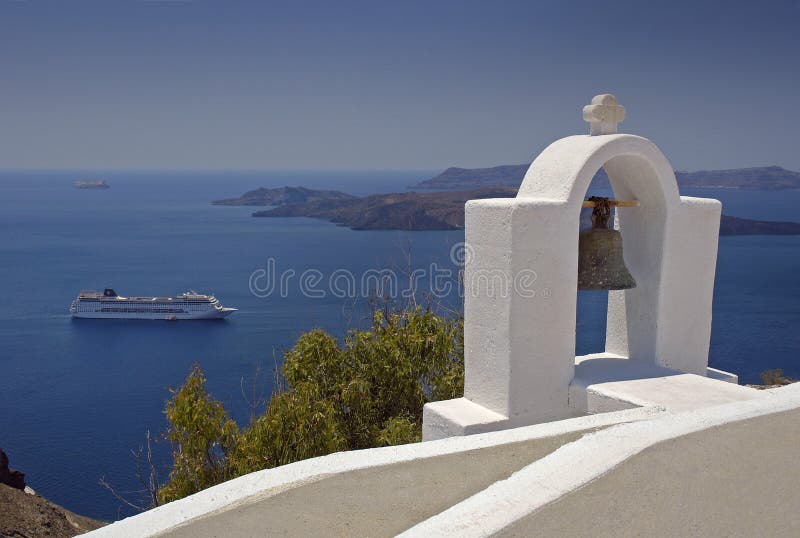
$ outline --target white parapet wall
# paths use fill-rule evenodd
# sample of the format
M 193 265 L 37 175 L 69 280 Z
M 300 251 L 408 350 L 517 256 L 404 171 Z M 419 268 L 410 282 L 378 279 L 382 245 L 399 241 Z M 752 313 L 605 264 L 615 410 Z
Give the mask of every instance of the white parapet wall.
M 756 418 L 769 420 L 769 416 L 800 410 L 800 383 L 791 386 L 764 391 L 761 398 L 733 402 L 680 413 L 667 413 L 642 422 L 622 424 L 583 436 L 580 440 L 567 444 L 550 454 L 432 518 L 418 524 L 401 535 L 405 537 L 486 537 L 495 535 L 553 502 L 585 486 L 650 447 L 691 434 Z M 759 521 L 758 510 L 752 509 L 760 503 L 745 491 L 737 496 L 745 501 L 741 511 L 766 535 L 776 535 L 776 529 L 787 536 L 795 535 L 800 526 L 794 521 L 793 532 L 784 522 Z M 714 499 L 708 499 L 707 515 L 713 522 L 715 506 Z M 760 439 L 747 435 L 746 427 L 743 436 L 750 445 L 757 447 Z M 795 507 L 800 491 L 794 487 L 788 504 Z M 773 439 L 786 453 L 786 442 L 794 443 L 795 439 Z M 668 528 L 661 528 L 662 535 L 678 535 Z M 765 453 L 755 458 L 768 457 L 768 444 L 764 443 Z M 739 473 L 757 472 L 736 468 Z M 629 527 L 624 533 L 638 534 Z M 575 518 L 586 517 L 579 514 L 571 514 Z M 659 506 L 649 506 L 656 512 Z M 676 456 L 680 462 L 681 453 Z
M 766 417 L 800 409 L 800 384 L 778 389 L 760 391 L 757 398 L 731 400 L 721 405 L 709 405 L 689 411 L 672 412 L 654 407 L 642 407 L 499 431 L 407 445 L 333 454 L 249 474 L 213 487 L 183 499 L 111 524 L 86 535 L 92 537 L 118 537 L 133 538 L 166 535 L 180 527 L 191 523 L 199 538 L 212 535 L 203 533 L 203 522 L 224 514 L 237 513 L 245 507 L 258 507 L 260 502 L 317 480 L 358 471 L 376 471 L 394 464 L 419 462 L 452 454 L 515 444 L 531 440 L 555 438 L 578 432 L 583 433 L 575 440 L 569 440 L 548 455 L 534 461 L 505 479 L 497 482 L 425 520 L 417 520 L 404 536 L 490 536 L 503 530 L 545 506 L 577 490 L 650 447 L 668 440 L 758 417 Z M 303 518 L 303 506 L 296 506 L 297 513 L 269 513 L 260 515 L 267 527 L 255 527 L 267 531 L 271 518 Z M 385 494 L 390 497 L 397 494 L 392 484 L 387 483 Z M 227 535 L 234 537 L 252 535 L 232 529 Z M 685 390 L 695 392 L 703 388 L 692 384 Z M 759 446 L 756 438 L 748 443 Z M 249 510 L 250 517 L 259 510 Z
M 576 432 L 587 431 L 622 423 L 649 419 L 663 412 L 657 408 L 639 408 L 621 412 L 589 416 L 519 428 L 463 437 L 452 437 L 436 441 L 331 454 L 249 474 L 212 487 L 185 498 L 119 521 L 85 535 L 92 537 L 123 537 L 130 538 L 155 536 L 199 518 L 230 509 L 252 501 L 282 492 L 320 478 L 362 470 L 376 469 L 398 463 L 418 461 L 445 455 L 539 439 L 557 437 Z M 387 484 L 387 494 L 391 494 L 391 486 Z

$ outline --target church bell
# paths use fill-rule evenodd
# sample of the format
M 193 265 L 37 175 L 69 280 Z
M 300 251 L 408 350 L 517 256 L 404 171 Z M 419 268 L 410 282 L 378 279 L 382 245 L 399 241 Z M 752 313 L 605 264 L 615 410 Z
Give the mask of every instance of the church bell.
M 591 197 L 589 207 L 593 207 L 592 218 L 592 228 L 579 234 L 578 290 L 617 290 L 628 289 L 636 287 L 636 282 L 625 265 L 623 254 L 623 247 L 622 236 L 620 232 L 609 228 L 612 201 L 603 197 Z

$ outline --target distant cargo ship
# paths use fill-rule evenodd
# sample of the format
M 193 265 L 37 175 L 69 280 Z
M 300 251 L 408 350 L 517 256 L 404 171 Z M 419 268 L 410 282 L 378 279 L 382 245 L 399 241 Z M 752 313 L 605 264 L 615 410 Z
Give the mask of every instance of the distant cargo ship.
M 110 187 L 105 180 L 83 180 L 75 181 L 74 186 L 79 189 L 107 189 Z
M 78 296 L 71 304 L 70 311 L 74 318 L 119 319 L 179 320 L 220 319 L 229 315 L 238 309 L 223 307 L 213 295 L 205 295 L 192 292 L 184 293 L 174 297 L 120 297 L 112 288 L 107 288 L 102 293 L 92 290 L 81 291 Z

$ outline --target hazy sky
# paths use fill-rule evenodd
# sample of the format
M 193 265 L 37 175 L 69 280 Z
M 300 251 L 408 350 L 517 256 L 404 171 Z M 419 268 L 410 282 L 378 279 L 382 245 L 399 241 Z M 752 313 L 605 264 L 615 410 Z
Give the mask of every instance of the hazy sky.
M 678 169 L 725 168 L 777 164 L 800 171 L 800 2 L 743 2 L 495 1 L 459 2 L 367 1 L 273 2 L 215 1 L 0 1 L 0 168 L 169 169 L 426 169 L 528 162 L 555 138 L 587 131 L 579 111 L 595 93 L 614 92 L 629 114 L 620 130 L 652 138 Z

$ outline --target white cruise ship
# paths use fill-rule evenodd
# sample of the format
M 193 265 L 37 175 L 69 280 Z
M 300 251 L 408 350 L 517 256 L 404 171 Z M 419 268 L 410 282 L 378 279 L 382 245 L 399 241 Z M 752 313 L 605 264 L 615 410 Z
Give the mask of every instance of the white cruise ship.
M 81 291 L 78 296 L 71 304 L 70 311 L 74 318 L 119 319 L 178 320 L 201 319 L 219 319 L 225 317 L 238 309 L 223 307 L 213 295 L 205 295 L 189 292 L 173 297 L 124 297 L 117 295 L 113 289 L 107 288 L 102 293 L 92 290 Z

